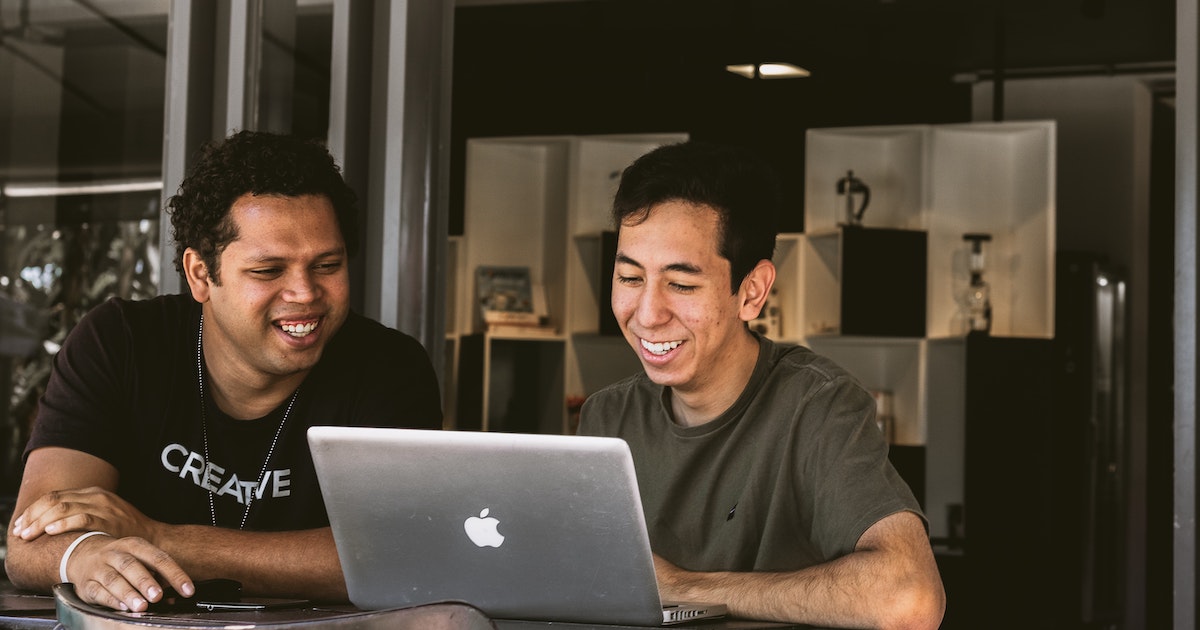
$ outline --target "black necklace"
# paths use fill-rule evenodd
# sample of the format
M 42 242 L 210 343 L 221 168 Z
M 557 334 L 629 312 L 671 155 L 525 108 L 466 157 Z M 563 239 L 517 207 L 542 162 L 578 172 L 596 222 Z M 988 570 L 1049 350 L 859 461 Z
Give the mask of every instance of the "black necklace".
M 203 315 L 201 315 L 200 320 L 197 344 L 197 367 L 202 427 L 202 435 L 205 466 L 205 476 L 207 479 L 212 467 L 207 436 L 206 417 L 206 401 L 204 393 L 204 373 L 202 359 Z M 286 423 L 299 392 L 299 386 L 293 393 L 271 443 L 256 482 L 260 483 L 265 475 L 277 443 Z M 239 530 L 245 527 L 253 501 L 254 494 L 252 491 L 246 498 L 246 506 L 239 526 Z M 213 527 L 217 527 L 217 521 L 215 513 L 215 503 L 211 489 L 208 494 L 211 522 Z

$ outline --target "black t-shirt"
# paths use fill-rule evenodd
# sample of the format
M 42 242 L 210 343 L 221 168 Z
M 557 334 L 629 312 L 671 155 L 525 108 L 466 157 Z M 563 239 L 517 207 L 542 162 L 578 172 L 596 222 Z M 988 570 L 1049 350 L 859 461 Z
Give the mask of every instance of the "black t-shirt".
M 353 313 L 327 345 L 320 360 L 302 383 L 282 431 L 279 426 L 290 400 L 258 420 L 235 420 L 220 412 L 209 397 L 202 426 L 196 360 L 200 306 L 186 294 L 139 301 L 113 299 L 91 310 L 71 332 L 57 356 L 25 454 L 45 446 L 59 446 L 90 453 L 115 465 L 120 475 L 118 493 L 149 517 L 168 523 L 212 524 L 213 513 L 219 526 L 238 528 L 246 515 L 245 529 L 278 531 L 326 526 L 328 522 L 307 444 L 306 431 L 312 425 L 329 425 L 440 428 L 442 419 L 439 387 L 428 354 L 414 338 Z M 205 466 L 205 437 L 212 466 Z M 268 451 L 273 453 L 263 474 Z

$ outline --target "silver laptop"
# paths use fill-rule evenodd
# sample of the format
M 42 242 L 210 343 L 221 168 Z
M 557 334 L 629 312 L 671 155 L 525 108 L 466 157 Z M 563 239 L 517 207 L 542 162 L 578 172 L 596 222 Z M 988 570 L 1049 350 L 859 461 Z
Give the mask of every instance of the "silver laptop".
M 573 436 L 320 426 L 309 428 L 308 438 L 351 601 L 361 609 L 380 609 L 458 600 L 476 606 L 493 618 L 646 625 L 655 626 L 725 615 L 725 605 L 665 604 L 660 600 L 629 447 L 620 439 Z

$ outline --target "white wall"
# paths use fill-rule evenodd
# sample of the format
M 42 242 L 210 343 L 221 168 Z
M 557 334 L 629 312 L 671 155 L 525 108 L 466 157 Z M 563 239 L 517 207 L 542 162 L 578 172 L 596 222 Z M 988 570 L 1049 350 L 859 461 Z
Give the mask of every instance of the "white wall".
M 1058 249 L 1104 252 L 1113 263 L 1135 271 L 1144 253 L 1149 196 L 1149 152 L 1151 93 L 1146 78 L 1129 75 L 1006 80 L 1004 87 L 1004 120 L 1053 119 L 1058 122 Z M 973 119 L 992 120 L 992 83 L 978 83 L 973 88 Z

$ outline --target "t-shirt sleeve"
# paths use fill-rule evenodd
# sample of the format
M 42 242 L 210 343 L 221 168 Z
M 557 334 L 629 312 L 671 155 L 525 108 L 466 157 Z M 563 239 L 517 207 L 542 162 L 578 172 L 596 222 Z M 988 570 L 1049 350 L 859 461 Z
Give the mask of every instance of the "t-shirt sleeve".
M 813 520 L 812 539 L 827 557 L 837 557 L 850 552 L 866 529 L 886 516 L 903 511 L 921 512 L 912 492 L 891 464 L 887 456 L 887 443 L 874 420 L 875 403 L 868 393 L 848 377 L 837 377 L 818 388 L 805 406 L 804 412 L 812 421 L 805 421 L 809 426 L 820 427 L 819 438 L 808 440 L 801 446 L 808 454 L 799 460 L 806 463 L 798 472 L 797 488 L 806 488 L 813 515 L 820 515 Z
M 126 361 L 129 351 L 123 315 L 115 302 L 110 300 L 89 311 L 71 331 L 54 357 L 50 377 L 44 393 L 39 402 L 38 415 L 25 450 L 25 456 L 37 448 L 56 446 L 82 451 L 113 462 L 118 448 L 115 437 L 122 433 L 116 425 L 124 414 L 128 414 L 126 374 Z
M 430 359 L 423 346 L 412 337 L 406 335 L 402 337 L 398 375 L 395 386 L 399 390 L 401 414 L 396 418 L 398 426 L 406 428 L 418 428 L 441 429 L 443 420 L 440 387 Z
M 601 423 L 602 414 L 598 411 L 599 401 L 603 394 L 590 396 L 585 400 L 580 409 L 580 421 L 576 433 L 581 436 L 606 436 L 610 433 L 605 430 Z
M 345 327 L 345 337 L 329 348 L 319 367 L 322 374 L 315 379 L 326 389 L 317 395 L 318 423 L 338 417 L 340 423 L 351 425 L 410 428 L 441 428 L 443 419 L 440 388 L 429 355 L 415 338 L 356 315 Z
M 610 385 L 588 396 L 583 403 L 580 410 L 580 421 L 576 433 L 581 436 L 619 437 L 633 442 L 631 448 L 642 445 L 644 436 L 643 432 L 654 411 L 645 408 L 642 398 L 636 395 L 636 383 L 645 376 L 633 375 Z

